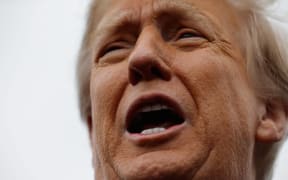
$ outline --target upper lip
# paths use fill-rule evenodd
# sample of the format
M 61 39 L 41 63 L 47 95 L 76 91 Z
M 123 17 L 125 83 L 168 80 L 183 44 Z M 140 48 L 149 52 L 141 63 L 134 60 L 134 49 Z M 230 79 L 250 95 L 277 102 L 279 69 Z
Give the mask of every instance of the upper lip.
M 181 108 L 179 103 L 175 100 L 169 96 L 162 94 L 157 93 L 155 94 L 150 94 L 141 96 L 131 103 L 131 104 L 128 109 L 125 120 L 126 120 L 125 123 L 126 131 L 133 118 L 138 111 L 142 108 L 146 106 L 150 106 L 152 105 L 159 104 L 164 105 L 170 108 L 180 116 L 184 119 L 184 114 Z

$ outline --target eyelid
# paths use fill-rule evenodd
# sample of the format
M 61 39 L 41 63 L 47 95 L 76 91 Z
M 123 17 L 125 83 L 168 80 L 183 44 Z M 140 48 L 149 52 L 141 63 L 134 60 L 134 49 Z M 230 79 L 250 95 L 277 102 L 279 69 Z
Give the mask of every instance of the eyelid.
M 120 40 L 120 41 L 113 42 L 108 44 L 101 49 L 103 50 L 100 50 L 99 57 L 100 58 L 105 56 L 106 55 L 115 51 L 127 48 L 131 47 L 130 46 L 128 42 Z
M 175 40 L 183 39 L 181 38 L 181 34 L 182 35 L 186 33 L 189 33 L 193 35 L 190 37 L 185 37 L 188 38 L 199 37 L 203 37 L 200 33 L 195 30 L 188 28 L 183 28 L 179 30 L 178 30 L 175 36 Z

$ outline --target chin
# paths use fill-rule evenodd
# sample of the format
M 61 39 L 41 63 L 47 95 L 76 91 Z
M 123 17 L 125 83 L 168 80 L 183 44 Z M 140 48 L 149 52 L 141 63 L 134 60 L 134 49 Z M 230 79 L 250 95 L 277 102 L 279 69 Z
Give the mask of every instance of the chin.
M 114 161 L 114 168 L 118 175 L 119 179 L 136 180 L 171 180 L 176 179 L 186 180 L 191 180 L 199 170 L 205 163 L 208 157 L 210 152 L 206 149 L 200 148 L 204 146 L 200 145 L 198 149 L 192 150 L 195 148 L 189 147 L 192 149 L 185 149 L 186 147 L 178 149 L 170 149 L 165 147 L 157 149 L 152 149 L 148 152 L 141 153 L 135 157 L 129 158 L 129 155 L 127 155 Z
M 194 173 L 192 167 L 187 166 L 187 162 L 184 157 L 178 157 L 171 152 L 151 152 L 140 156 L 130 162 L 129 165 L 123 166 L 118 168 L 120 175 L 121 179 L 134 180 L 148 180 L 146 179 L 152 180 L 182 179 L 192 179 Z

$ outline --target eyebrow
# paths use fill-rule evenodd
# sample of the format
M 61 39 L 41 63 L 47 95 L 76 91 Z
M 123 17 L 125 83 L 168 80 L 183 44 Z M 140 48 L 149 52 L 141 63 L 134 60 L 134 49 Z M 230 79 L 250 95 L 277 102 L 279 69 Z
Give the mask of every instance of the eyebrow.
M 168 15 L 166 16 L 176 17 L 182 20 L 191 22 L 194 25 L 200 29 L 205 29 L 206 33 L 203 35 L 209 36 L 214 39 L 216 38 L 217 30 L 221 28 L 206 14 L 194 5 L 189 3 L 182 1 L 158 0 L 153 4 L 153 11 L 149 11 L 149 15 L 156 19 L 162 15 Z M 119 32 L 122 28 L 129 24 L 138 25 L 142 25 L 138 23 L 141 23 L 138 16 L 142 16 L 134 10 L 136 9 L 121 9 L 121 11 L 117 10 L 108 16 L 104 17 L 99 23 L 95 30 L 95 34 L 100 34 L 98 37 L 98 41 L 100 41 L 111 33 Z

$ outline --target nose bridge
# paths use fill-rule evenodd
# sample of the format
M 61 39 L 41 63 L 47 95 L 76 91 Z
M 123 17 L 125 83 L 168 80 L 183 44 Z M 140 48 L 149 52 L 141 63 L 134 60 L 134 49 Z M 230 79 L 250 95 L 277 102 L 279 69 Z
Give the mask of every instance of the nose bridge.
M 140 34 L 136 43 L 134 50 L 131 55 L 132 58 L 130 59 L 133 59 L 133 56 L 153 56 L 157 55 L 157 51 L 158 49 L 158 51 L 161 49 L 157 48 L 157 44 L 159 44 L 161 39 L 159 33 L 153 26 L 154 25 L 150 25 L 146 27 L 145 27 Z M 155 52 L 156 54 L 154 54 Z
M 144 28 L 143 29 L 139 36 L 133 51 L 130 55 L 128 62 L 129 62 L 129 79 L 131 84 L 134 85 L 142 81 L 149 81 L 155 79 L 159 79 L 168 81 L 171 77 L 171 73 L 169 67 L 165 64 L 165 60 L 161 52 L 165 45 L 160 42 L 163 42 L 160 33 L 155 26 L 151 25 Z

